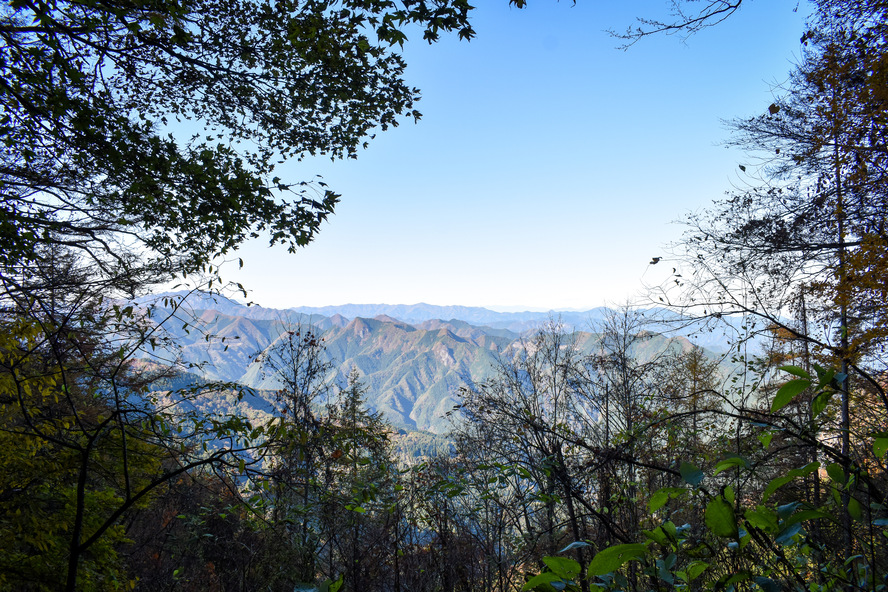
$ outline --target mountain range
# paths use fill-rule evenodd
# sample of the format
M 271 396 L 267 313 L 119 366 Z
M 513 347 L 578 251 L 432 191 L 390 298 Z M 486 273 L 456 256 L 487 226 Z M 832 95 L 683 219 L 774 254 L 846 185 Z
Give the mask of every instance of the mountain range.
M 335 369 L 329 378 L 341 384 L 351 369 L 356 367 L 366 388 L 369 406 L 384 413 L 389 422 L 402 429 L 446 433 L 450 426 L 448 414 L 459 402 L 459 388 L 491 376 L 500 360 L 514 354 L 528 335 L 553 318 L 575 331 L 578 345 L 585 354 L 598 348 L 598 335 L 591 329 L 607 315 L 607 309 L 599 308 L 581 312 L 543 313 L 535 312 L 503 313 L 476 307 L 417 305 L 351 305 L 279 310 L 246 305 L 221 296 L 202 293 L 167 294 L 138 302 L 144 306 L 155 303 L 151 318 L 160 319 L 172 314 L 177 322 L 164 322 L 164 329 L 179 349 L 162 351 L 160 358 L 178 358 L 191 372 L 206 380 L 233 382 L 265 391 L 281 388 L 281 380 L 265 371 L 256 358 L 274 344 L 287 330 L 310 325 L 324 339 L 325 352 Z M 692 346 L 688 337 L 653 334 L 644 344 L 649 356 L 668 348 L 686 350 Z M 172 302 L 179 303 L 174 312 Z

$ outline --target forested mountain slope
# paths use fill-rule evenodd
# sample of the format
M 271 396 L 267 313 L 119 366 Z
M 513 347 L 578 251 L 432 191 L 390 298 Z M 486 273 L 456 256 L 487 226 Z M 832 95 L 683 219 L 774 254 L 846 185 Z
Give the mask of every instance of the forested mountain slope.
M 367 389 L 367 401 L 373 408 L 383 412 L 389 422 L 400 428 L 445 433 L 451 428 L 447 414 L 459 403 L 459 389 L 467 384 L 480 382 L 490 377 L 500 360 L 510 359 L 524 348 L 526 336 L 507 329 L 478 326 L 459 320 L 430 319 L 413 324 L 385 315 L 368 318 L 358 317 L 350 320 L 336 313 L 331 317 L 287 311 L 260 310 L 261 315 L 249 308 L 221 298 L 214 302 L 204 295 L 191 303 L 204 306 L 218 306 L 219 310 L 188 309 L 193 327 L 186 330 L 174 323 L 172 335 L 180 345 L 181 360 L 194 372 L 209 380 L 227 381 L 266 391 L 281 388 L 281 380 L 256 360 L 289 330 L 304 330 L 310 326 L 323 338 L 326 356 L 334 364 L 328 380 L 341 384 L 352 368 L 357 368 Z M 642 359 L 650 359 L 667 349 L 686 352 L 692 344 L 686 337 L 667 337 L 651 332 L 649 338 L 639 341 L 637 355 Z M 588 356 L 599 347 L 599 334 L 588 331 L 578 331 L 575 346 Z

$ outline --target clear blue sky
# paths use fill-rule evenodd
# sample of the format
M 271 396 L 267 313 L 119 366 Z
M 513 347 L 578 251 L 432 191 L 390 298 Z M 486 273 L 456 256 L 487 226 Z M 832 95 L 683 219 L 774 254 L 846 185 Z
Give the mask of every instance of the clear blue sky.
M 241 248 L 245 269 L 227 269 L 227 278 L 244 283 L 255 302 L 270 307 L 356 303 L 428 303 L 530 308 L 585 308 L 626 301 L 666 266 L 649 267 L 648 262 L 683 230 L 675 221 L 743 183 L 739 167 L 745 154 L 720 145 L 730 135 L 721 120 L 765 112 L 775 84 L 783 82 L 797 59 L 807 5 L 785 0 L 749 0 L 733 18 L 684 42 L 674 35 L 648 38 L 624 52 L 605 29 L 625 29 L 638 16 L 655 16 L 666 8 L 667 0 L 637 2 L 532 0 L 527 10 L 510 9 L 506 0 L 479 0 L 474 19 L 477 37 L 469 43 L 448 37 L 431 47 L 418 39 L 405 45 L 408 82 L 422 89 L 421 120 L 378 135 L 356 161 L 331 162 L 321 158 L 283 165 L 279 176 L 297 181 L 318 174 L 344 198 L 315 243 L 292 256 L 259 240 Z

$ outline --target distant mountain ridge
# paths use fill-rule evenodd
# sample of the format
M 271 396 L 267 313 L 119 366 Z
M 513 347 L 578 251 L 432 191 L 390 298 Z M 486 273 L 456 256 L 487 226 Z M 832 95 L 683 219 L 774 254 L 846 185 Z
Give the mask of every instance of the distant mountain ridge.
M 408 305 L 372 304 L 352 304 L 311 307 L 304 306 L 285 309 L 265 308 L 255 304 L 248 305 L 220 295 L 197 292 L 173 292 L 138 299 L 137 303 L 158 302 L 171 298 L 182 300 L 185 308 L 192 310 L 213 310 L 229 315 L 261 320 L 302 319 L 315 319 L 330 318 L 329 323 L 342 326 L 357 317 L 372 318 L 384 315 L 412 325 L 432 321 L 462 322 L 491 329 L 503 329 L 513 333 L 520 334 L 535 330 L 550 320 L 557 320 L 570 330 L 592 331 L 602 322 L 610 309 L 601 307 L 580 311 L 552 311 L 499 312 L 481 307 L 455 306 L 443 306 L 421 303 Z M 674 313 L 666 309 L 651 308 L 646 311 L 651 321 L 647 328 L 653 332 L 680 335 L 690 338 L 696 345 L 722 353 L 728 350 L 729 334 L 733 338 L 746 332 L 745 320 L 737 318 L 722 318 L 722 329 L 715 329 L 703 321 L 681 319 Z M 753 339 L 752 343 L 761 343 L 761 339 Z
M 590 322 L 600 321 L 607 309 L 603 307 L 596 308 L 585 311 L 560 311 L 536 312 L 532 311 L 516 312 L 499 312 L 481 307 L 453 306 L 442 306 L 420 303 L 409 305 L 369 304 L 349 304 L 334 306 L 312 307 L 293 307 L 288 310 L 305 314 L 318 314 L 326 316 L 338 314 L 348 318 L 374 318 L 380 315 L 388 316 L 409 323 L 420 323 L 432 320 L 458 320 L 474 325 L 484 325 L 494 328 L 501 328 L 519 332 L 535 328 L 550 319 L 559 318 L 566 324 L 573 326 L 588 326 Z
M 312 316 L 332 317 L 338 314 L 346 319 L 363 318 L 374 318 L 383 315 L 411 324 L 434 320 L 458 320 L 474 325 L 485 325 L 495 328 L 503 328 L 518 332 L 535 328 L 553 318 L 560 318 L 565 324 L 588 329 L 588 323 L 601 320 L 608 309 L 602 306 L 584 311 L 549 311 L 499 312 L 481 307 L 432 305 L 424 303 L 410 304 L 350 304 L 315 307 L 301 306 L 279 309 L 266 308 L 255 304 L 247 305 L 221 295 L 198 292 L 172 292 L 137 299 L 137 303 L 162 302 L 164 298 L 181 299 L 186 306 L 195 310 L 214 310 L 227 314 L 252 318 L 263 318 L 270 319 L 290 313 Z
M 206 380 L 237 382 L 255 389 L 274 390 L 282 387 L 279 379 L 266 373 L 254 360 L 293 326 L 313 326 L 323 337 L 327 354 L 336 367 L 331 379 L 342 382 L 352 367 L 357 368 L 367 388 L 368 402 L 398 428 L 444 433 L 451 427 L 445 415 L 459 402 L 459 388 L 488 378 L 501 357 L 513 355 L 524 336 L 555 316 L 548 313 L 500 313 L 477 307 L 438 307 L 431 305 L 352 305 L 276 310 L 242 304 L 227 298 L 204 294 L 167 294 L 154 304 L 166 314 L 171 298 L 184 299 L 178 315 L 188 320 L 198 330 L 191 330 L 182 323 L 170 323 L 166 331 L 180 345 L 180 359 Z M 597 347 L 598 335 L 587 330 L 598 315 L 600 321 L 607 309 L 594 309 L 559 319 L 571 330 L 576 330 L 580 349 L 589 354 Z M 684 336 L 668 337 L 656 334 L 644 348 L 650 353 L 669 348 L 689 349 L 692 343 Z M 476 324 L 463 319 L 425 318 L 437 313 L 460 314 L 476 320 Z M 358 312 L 376 315 L 347 317 Z

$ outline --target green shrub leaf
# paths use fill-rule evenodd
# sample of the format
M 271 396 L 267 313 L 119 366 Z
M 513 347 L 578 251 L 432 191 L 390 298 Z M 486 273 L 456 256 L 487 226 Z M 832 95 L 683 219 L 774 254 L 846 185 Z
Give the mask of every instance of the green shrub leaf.
M 811 386 L 811 381 L 807 379 L 795 379 L 789 381 L 780 387 L 773 401 L 771 409 L 772 412 L 777 412 L 788 404 L 799 394 Z
M 646 553 L 646 547 L 642 544 L 631 543 L 610 547 L 599 552 L 593 559 L 589 566 L 589 575 L 603 575 L 617 570 L 630 560 L 639 558 Z
M 526 582 L 522 589 L 524 591 L 528 591 L 544 585 L 562 581 L 562 579 L 557 575 L 551 572 L 545 572 L 535 576 Z
M 801 378 L 810 380 L 812 377 L 807 371 L 797 366 L 786 365 L 778 368 L 778 369 Z
M 845 475 L 844 471 L 841 466 L 837 463 L 833 463 L 826 467 L 826 471 L 831 480 L 836 483 L 841 485 L 845 485 Z
M 698 486 L 704 478 L 703 472 L 693 464 L 683 461 L 680 466 L 680 473 L 684 481 L 693 486 Z
M 749 461 L 744 457 L 737 455 L 732 455 L 716 464 L 714 475 L 717 475 L 722 472 L 731 468 L 740 467 L 748 468 L 750 465 Z
M 579 574 L 581 570 L 580 565 L 576 560 L 565 557 L 550 557 L 543 557 L 543 561 L 549 569 L 560 577 L 560 579 L 569 580 L 573 578 Z
M 665 487 L 660 489 L 659 489 L 652 494 L 648 504 L 649 510 L 652 513 L 663 507 L 669 499 L 685 494 L 688 490 L 683 488 Z
M 879 459 L 883 458 L 888 450 L 888 437 L 876 437 L 874 441 L 873 448 L 875 454 Z
M 701 561 L 696 561 L 689 564 L 686 570 L 687 575 L 689 581 L 693 580 L 700 576 L 709 566 L 709 564 Z
M 812 417 L 817 417 L 827 406 L 833 394 L 833 391 L 823 391 L 816 396 L 812 402 Z
M 716 536 L 730 538 L 737 538 L 738 530 L 736 519 L 733 508 L 723 497 L 718 497 L 709 502 L 705 511 L 705 522 L 707 526 Z

